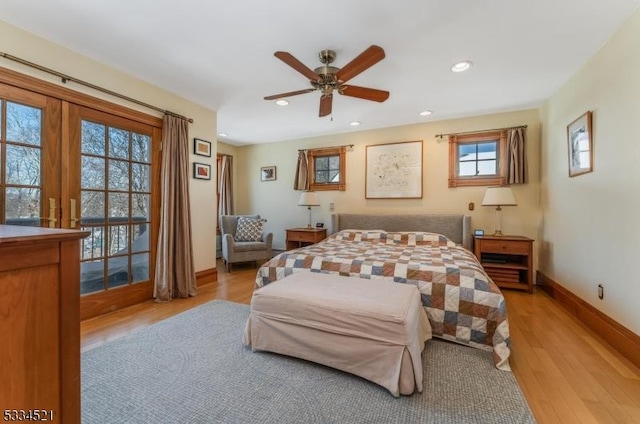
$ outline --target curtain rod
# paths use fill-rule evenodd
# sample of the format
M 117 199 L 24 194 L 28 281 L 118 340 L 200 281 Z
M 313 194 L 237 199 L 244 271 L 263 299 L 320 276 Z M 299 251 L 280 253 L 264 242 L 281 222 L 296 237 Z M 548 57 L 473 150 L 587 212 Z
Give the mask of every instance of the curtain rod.
M 301 152 L 309 150 L 322 150 L 336 148 L 344 147 L 348 147 L 352 149 L 354 146 L 354 144 L 351 144 L 347 145 L 333 146 L 317 148 L 309 149 L 299 149 L 298 152 Z
M 452 133 L 439 134 L 435 135 L 436 138 L 441 139 L 445 136 L 470 134 L 483 133 L 497 131 L 513 129 L 517 129 L 521 128 L 526 129 L 528 125 L 523 125 L 519 126 L 502 128 L 487 129 L 485 130 L 471 131 Z
M 25 65 L 61 78 L 62 83 L 65 84 L 70 81 L 110 95 L 148 108 L 168 115 L 184 119 L 191 123 L 195 121 L 191 118 L 187 118 L 178 114 L 135 99 L 113 91 L 76 78 L 67 75 L 51 69 L 0 51 L 0 56 L 12 61 Z

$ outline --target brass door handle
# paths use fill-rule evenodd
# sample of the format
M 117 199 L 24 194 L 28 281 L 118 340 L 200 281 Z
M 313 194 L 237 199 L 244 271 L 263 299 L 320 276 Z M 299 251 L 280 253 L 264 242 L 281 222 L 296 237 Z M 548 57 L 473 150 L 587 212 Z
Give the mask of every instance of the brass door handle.
M 56 199 L 54 198 L 49 198 L 49 216 L 47 217 L 40 217 L 40 219 L 45 220 L 49 222 L 49 227 L 51 228 L 55 228 L 57 220 L 56 215 Z
M 75 217 L 77 216 L 76 211 L 76 199 L 70 199 L 70 228 L 76 228 L 76 225 L 79 220 L 79 219 Z

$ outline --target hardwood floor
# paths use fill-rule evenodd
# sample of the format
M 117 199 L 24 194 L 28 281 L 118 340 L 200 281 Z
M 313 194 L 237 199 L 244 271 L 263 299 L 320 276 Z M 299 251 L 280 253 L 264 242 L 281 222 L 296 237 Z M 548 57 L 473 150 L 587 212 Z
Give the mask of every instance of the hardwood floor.
M 567 312 L 540 289 L 533 294 L 505 290 L 512 338 L 511 366 L 538 423 L 640 423 L 640 370 L 624 358 Z M 218 263 L 218 281 L 200 286 L 196 298 L 175 300 L 169 303 L 147 302 L 82 322 L 81 327 L 82 349 L 87 350 L 139 330 L 153 323 L 214 299 L 220 299 L 249 304 L 257 270 L 248 264 L 235 266 L 231 275 L 226 273 L 222 264 Z

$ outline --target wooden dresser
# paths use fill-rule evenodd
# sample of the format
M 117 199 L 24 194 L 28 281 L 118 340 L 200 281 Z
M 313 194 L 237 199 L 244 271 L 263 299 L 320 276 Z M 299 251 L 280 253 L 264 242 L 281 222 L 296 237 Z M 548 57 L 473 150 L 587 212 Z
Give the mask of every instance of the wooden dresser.
M 16 410 L 16 417 L 29 415 L 33 418 L 20 421 L 32 421 L 36 410 L 39 417 L 46 417 L 46 421 L 70 424 L 80 423 L 80 323 L 79 316 L 80 244 L 79 240 L 90 233 L 81 231 L 0 225 L 0 339 L 0 403 L 3 409 Z

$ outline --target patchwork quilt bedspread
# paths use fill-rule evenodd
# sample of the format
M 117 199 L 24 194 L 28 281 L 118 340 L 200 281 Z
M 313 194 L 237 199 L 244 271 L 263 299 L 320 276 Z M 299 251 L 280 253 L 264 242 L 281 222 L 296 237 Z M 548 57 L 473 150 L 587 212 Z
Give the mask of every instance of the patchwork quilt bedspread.
M 493 352 L 494 361 L 498 369 L 509 370 L 509 331 L 505 300 L 499 289 L 490 279 L 473 254 L 440 234 L 421 232 L 393 232 L 362 230 L 344 230 L 330 236 L 322 242 L 279 254 L 264 264 L 258 271 L 256 282 L 258 288 L 298 272 L 317 272 L 372 279 L 380 278 L 399 283 L 416 285 L 421 293 L 421 298 L 432 327 L 433 336 Z

